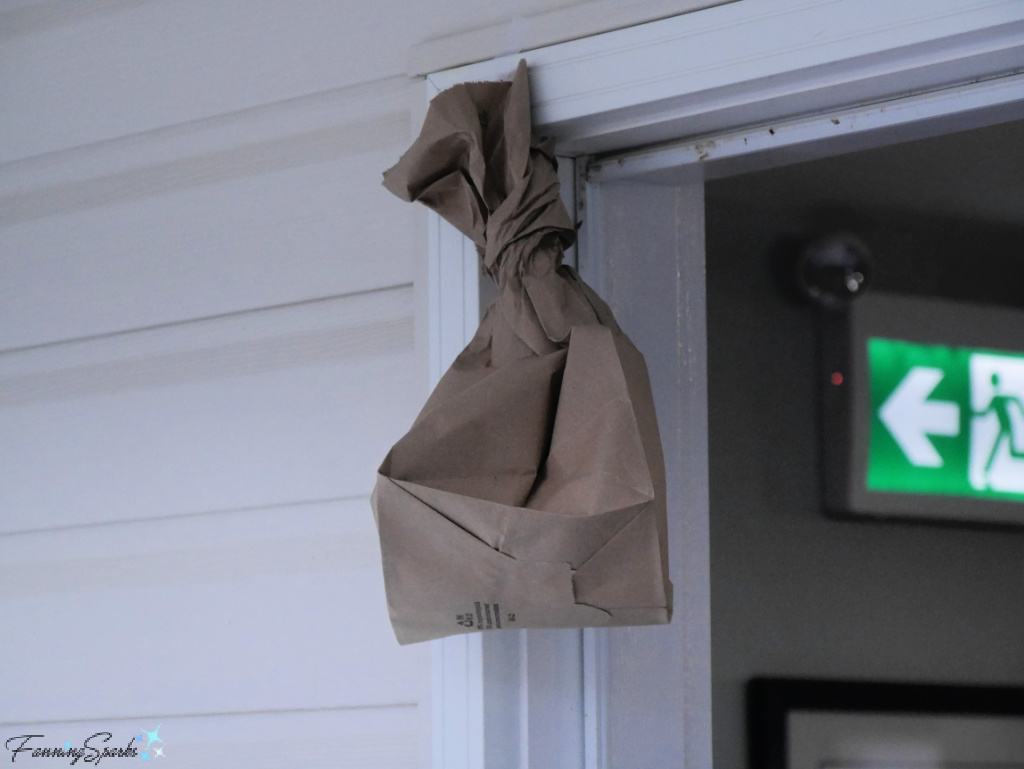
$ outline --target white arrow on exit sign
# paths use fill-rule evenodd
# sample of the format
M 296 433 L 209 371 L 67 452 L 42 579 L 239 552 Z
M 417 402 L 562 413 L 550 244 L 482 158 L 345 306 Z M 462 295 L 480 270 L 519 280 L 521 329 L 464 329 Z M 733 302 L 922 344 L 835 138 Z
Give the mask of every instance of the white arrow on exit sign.
M 931 441 L 928 435 L 957 436 L 960 431 L 960 407 L 955 403 L 928 400 L 929 396 L 944 376 L 944 372 L 937 368 L 914 366 L 907 374 L 878 410 L 880 418 L 910 462 L 918 467 L 942 467 L 943 460 Z

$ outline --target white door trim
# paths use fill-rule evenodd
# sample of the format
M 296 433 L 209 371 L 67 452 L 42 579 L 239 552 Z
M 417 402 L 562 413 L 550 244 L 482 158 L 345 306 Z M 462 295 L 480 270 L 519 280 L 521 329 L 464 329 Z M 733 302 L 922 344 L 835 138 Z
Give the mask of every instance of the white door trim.
M 545 756 L 552 766 L 584 766 L 585 740 L 598 734 L 584 719 L 583 642 L 580 631 L 519 631 L 491 636 L 480 634 L 454 636 L 433 642 L 431 688 L 432 769 L 472 769 L 538 766 L 538 756 Z M 482 276 L 475 245 L 435 213 L 428 214 L 428 306 L 430 383 L 434 386 L 455 357 L 473 337 L 480 320 L 482 294 L 486 295 L 488 278 Z M 575 210 L 575 177 L 573 160 L 565 157 L 559 167 L 563 199 L 570 211 Z M 427 101 L 440 91 L 430 77 L 426 84 Z M 507 79 L 509 72 L 495 71 L 485 79 Z
M 593 161 L 585 167 L 588 183 L 601 183 L 641 178 L 660 183 L 671 183 L 690 166 L 702 165 L 701 177 L 707 180 L 874 147 L 880 144 L 879 132 L 884 132 L 884 143 L 915 140 L 941 133 L 972 128 L 1024 117 L 1024 74 L 1011 74 L 930 92 L 756 126 L 630 151 Z
M 1024 69 L 1024 0 L 743 0 L 735 3 L 430 75 L 426 82 L 427 96 L 458 82 L 510 78 L 520 57 L 529 62 L 536 130 L 557 138 L 559 155 L 593 154 L 676 140 L 671 149 L 623 155 L 621 173 L 605 163 L 595 169 L 594 184 L 620 174 L 656 171 L 700 157 L 705 148 L 677 143 L 689 137 L 723 141 L 715 158 L 751 156 L 766 143 L 741 143 L 745 127 L 785 122 L 785 131 L 775 131 L 794 148 L 820 140 L 835 122 L 802 117 L 841 109 L 840 126 L 855 133 L 857 120 L 870 112 L 873 128 L 919 122 L 941 103 L 947 117 L 980 98 L 988 105 L 1019 103 L 1019 78 L 1011 77 Z M 476 634 L 435 642 L 433 767 L 448 769 L 494 769 L 485 758 L 492 740 L 517 749 L 516 767 L 529 765 L 529 724 L 556 723 L 565 718 L 565 701 L 529 696 L 531 673 L 527 639 L 512 644 Z M 475 330 L 479 316 L 479 271 L 475 249 L 446 223 L 430 215 L 427 280 L 431 379 L 434 383 Z M 583 705 L 577 712 L 587 769 L 603 767 L 601 715 L 607 708 L 604 654 L 600 636 L 587 633 L 579 645 Z M 514 714 L 487 697 L 485 671 L 499 670 L 505 682 L 520 681 Z M 695 594 L 678 584 L 676 590 L 698 614 L 707 611 L 707 581 Z M 570 643 L 555 640 L 553 649 L 566 661 L 573 655 Z M 870 110 L 861 106 L 887 100 L 905 109 Z M 710 680 L 709 661 L 700 661 L 704 669 L 691 671 Z M 685 752 L 692 756 L 710 755 L 709 746 Z M 912 103 L 906 95 L 940 92 Z M 984 78 L 1002 78 L 980 87 L 968 83 Z M 674 622 L 688 622 L 680 604 Z M 688 163 L 702 177 L 704 164 Z
M 521 55 L 530 64 L 535 123 L 539 132 L 556 137 L 560 153 L 572 155 L 614 151 L 683 137 L 713 133 L 945 87 L 1024 68 L 1024 2 L 1020 0 L 745 0 L 431 75 L 428 79 L 439 89 L 461 81 L 490 79 L 497 73 L 510 74 Z

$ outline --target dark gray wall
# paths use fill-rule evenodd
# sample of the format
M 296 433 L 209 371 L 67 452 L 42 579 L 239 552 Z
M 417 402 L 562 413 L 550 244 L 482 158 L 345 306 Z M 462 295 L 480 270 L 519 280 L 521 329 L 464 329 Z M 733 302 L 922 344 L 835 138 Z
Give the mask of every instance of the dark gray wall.
M 795 241 L 815 231 L 841 227 L 859 234 L 876 253 L 876 286 L 888 290 L 1024 306 L 1024 230 L 1007 224 L 983 225 L 948 217 L 903 216 L 892 210 L 816 209 L 819 199 L 800 182 L 800 174 L 785 169 L 710 183 L 707 187 L 707 248 L 713 709 L 714 767 L 721 769 L 746 766 L 744 686 L 751 677 L 764 675 L 1024 685 L 1024 533 L 922 525 L 836 521 L 822 516 L 820 498 L 816 374 L 816 315 L 812 308 L 796 303 L 785 285 Z

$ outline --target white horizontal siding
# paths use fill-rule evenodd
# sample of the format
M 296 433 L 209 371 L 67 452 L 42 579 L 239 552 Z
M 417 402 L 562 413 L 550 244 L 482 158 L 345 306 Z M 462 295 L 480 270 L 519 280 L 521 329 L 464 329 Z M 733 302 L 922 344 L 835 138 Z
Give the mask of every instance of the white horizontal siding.
M 336 769 L 411 769 L 418 765 L 416 755 L 416 708 L 409 706 L 381 708 L 230 714 L 179 717 L 145 713 L 129 719 L 0 725 L 0 739 L 27 734 L 41 734 L 46 738 L 31 741 L 29 745 L 60 747 L 67 741 L 78 747 L 93 734 L 106 731 L 112 735 L 110 745 L 122 746 L 133 735 L 157 729 L 163 743 L 155 743 L 149 759 L 156 761 L 155 748 L 161 748 L 169 766 L 185 769 L 277 769 L 281 767 L 330 767 Z M 110 759 L 103 760 L 102 766 L 137 765 L 140 759 Z
M 0 735 L 61 731 L 60 745 L 91 722 L 98 729 L 162 727 L 169 757 L 190 766 L 309 765 L 407 767 L 417 765 L 428 649 L 398 647 L 388 621 L 377 537 L 368 498 L 380 460 L 413 419 L 426 394 L 425 362 L 416 350 L 416 213 L 381 188 L 381 176 L 411 140 L 408 85 L 403 77 L 350 87 L 318 72 L 319 93 L 305 95 L 291 84 L 262 84 L 220 99 L 217 73 L 208 73 L 195 94 L 157 106 L 151 69 L 168 50 L 183 55 L 176 82 L 211 39 L 238 33 L 206 14 L 169 16 L 167 3 L 57 2 L 26 4 L 19 16 L 0 15 L 0 65 L 5 73 L 0 125 L 0 359 L 0 611 L 20 619 L 0 626 Z M 149 17 L 148 40 L 130 40 L 131 62 L 112 42 L 138 14 Z
M 364 4 L 309 2 L 292 7 L 267 0 L 179 0 L 173 3 L 96 0 L 70 0 L 17 11 L 0 18 L 0 68 L 6 73 L 0 84 L 0 136 L 4 136 L 0 160 L 18 159 L 148 131 L 380 78 L 382 71 L 393 76 L 404 70 L 404 50 L 379 45 L 387 31 L 383 9 Z
M 138 714 L 181 714 L 413 704 L 418 700 L 424 647 L 399 648 L 388 623 L 378 545 L 368 498 L 11 535 L 0 538 L 0 614 L 8 618 L 2 631 L 0 723 L 127 717 Z
M 592 0 L 563 8 L 552 8 L 532 17 L 514 17 L 508 22 L 454 34 L 439 39 L 427 40 L 413 47 L 410 53 L 408 66 L 410 74 L 427 74 L 450 69 L 473 62 L 485 61 L 510 52 L 529 51 L 618 29 L 686 13 L 739 0 Z
M 0 478 L 0 532 L 231 509 L 369 494 L 377 467 L 389 447 L 411 423 L 421 398 L 413 342 L 412 287 L 386 290 L 0 354 Z
M 399 209 L 395 220 L 384 221 L 372 211 L 382 203 L 378 179 L 368 180 L 364 188 L 341 191 L 339 167 L 326 166 L 277 174 L 255 185 L 250 176 L 244 184 L 220 185 L 61 217 L 59 225 L 49 218 L 0 230 L 0 345 L 6 348 L 26 346 L 346 293 L 410 282 L 412 275 L 412 245 L 407 212 Z M 331 178 L 337 183 L 328 195 L 326 185 L 311 183 Z M 385 164 L 382 156 L 366 164 L 378 169 Z M 223 205 L 225 196 L 234 204 Z
M 378 95 L 357 88 L 324 99 L 298 100 L 290 117 L 287 105 L 93 148 L 0 166 L 0 348 L 21 347 L 412 282 L 415 269 L 415 212 L 381 188 L 381 172 L 396 161 L 410 134 L 404 84 L 392 84 Z
M 264 0 L 177 0 L 173 2 L 139 2 L 135 0 L 47 0 L 0 16 L 0 155 L 0 162 L 97 142 L 393 76 L 405 75 L 410 47 L 421 42 L 582 3 L 571 0 L 510 0 L 501 4 L 438 0 L 429 4 L 392 0 L 368 3 L 308 1 L 296 4 Z M 616 15 L 617 24 L 627 23 L 623 14 Z M 507 42 L 513 46 L 519 41 L 512 35 Z M 636 18 L 645 14 L 641 2 Z

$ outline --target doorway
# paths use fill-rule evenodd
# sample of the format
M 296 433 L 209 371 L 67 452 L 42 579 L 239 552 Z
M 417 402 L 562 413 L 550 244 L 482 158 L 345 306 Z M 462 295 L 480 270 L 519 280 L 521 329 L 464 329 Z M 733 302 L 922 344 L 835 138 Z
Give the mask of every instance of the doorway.
M 715 766 L 745 767 L 744 685 L 752 676 L 768 676 L 977 684 L 1024 684 L 1024 531 L 838 520 L 824 516 L 820 484 L 822 435 L 819 412 L 818 328 L 824 311 L 799 295 L 794 262 L 802 243 L 830 233 L 850 233 L 867 246 L 873 268 L 870 290 L 1024 309 L 1024 122 L 1019 120 L 709 181 L 705 188 L 707 290 L 713 739 Z

